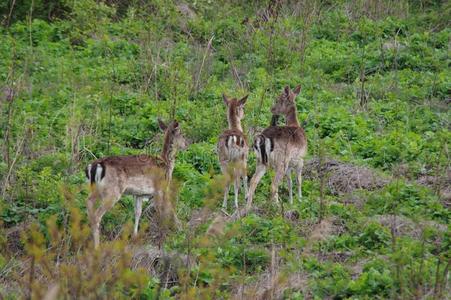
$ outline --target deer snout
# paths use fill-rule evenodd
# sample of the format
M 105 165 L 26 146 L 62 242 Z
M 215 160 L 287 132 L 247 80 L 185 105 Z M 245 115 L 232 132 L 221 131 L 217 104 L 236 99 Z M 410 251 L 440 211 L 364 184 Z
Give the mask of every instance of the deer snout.
M 181 142 L 180 145 L 180 149 L 182 150 L 186 150 L 191 143 L 188 140 L 184 138 Z

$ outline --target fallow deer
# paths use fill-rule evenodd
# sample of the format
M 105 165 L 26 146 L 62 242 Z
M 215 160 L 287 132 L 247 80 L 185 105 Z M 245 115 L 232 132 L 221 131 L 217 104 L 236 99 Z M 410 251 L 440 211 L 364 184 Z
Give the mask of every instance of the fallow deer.
M 298 196 L 300 200 L 302 196 L 302 191 L 301 187 L 302 181 L 302 176 L 303 160 L 307 152 L 307 141 L 305 133 L 298 121 L 295 100 L 300 91 L 300 85 L 292 91 L 287 85 L 282 94 L 271 108 L 272 115 L 284 115 L 286 118 L 286 126 L 271 126 L 267 128 L 260 134 L 256 136 L 253 147 L 257 157 L 257 165 L 255 173 L 251 180 L 249 190 L 247 197 L 247 207 L 250 208 L 257 185 L 265 173 L 268 167 L 273 169 L 276 172 L 271 185 L 271 198 L 278 202 L 278 187 L 284 176 L 289 176 L 291 171 L 295 171 L 298 188 Z M 288 182 L 289 190 L 291 190 L 291 176 Z M 290 201 L 292 203 L 292 195 Z
M 293 202 L 292 180 L 291 176 L 294 170 L 292 168 L 288 168 L 286 175 L 287 185 L 287 186 L 289 193 L 289 201 L 291 205 Z M 271 121 L 270 126 L 277 126 L 278 124 L 278 120 L 280 119 L 280 115 L 276 114 L 275 115 L 273 112 Z M 298 186 L 298 200 L 301 201 L 302 196 L 302 192 L 300 188 Z M 283 94 L 277 98 L 275 103 L 281 99 L 283 99 Z M 284 88 L 282 93 L 286 93 Z
M 235 208 L 238 208 L 238 195 L 241 181 L 243 181 L 245 195 L 247 192 L 247 160 L 249 149 L 241 124 L 241 120 L 244 116 L 244 107 L 248 96 L 243 97 L 242 99 L 238 100 L 236 98 L 230 99 L 223 95 L 223 100 L 227 108 L 228 129 L 223 132 L 219 138 L 217 146 L 218 154 L 222 173 L 230 175 L 234 185 L 234 196 Z M 230 182 L 227 182 L 225 187 L 224 194 L 223 207 L 226 208 L 230 186 Z
M 157 157 L 146 155 L 112 156 L 98 159 L 87 166 L 86 175 L 91 187 L 91 192 L 87 202 L 87 207 L 88 215 L 91 225 L 95 248 L 99 247 L 100 239 L 99 227 L 102 217 L 109 210 L 119 201 L 122 195 L 133 195 L 135 199 L 135 221 L 133 235 L 137 235 L 139 222 L 142 212 L 142 207 L 143 201 L 148 201 L 150 197 L 156 196 L 158 201 L 168 201 L 165 197 L 166 189 L 172 178 L 172 174 L 174 167 L 177 150 L 186 148 L 187 143 L 181 132 L 179 124 L 176 120 L 166 125 L 163 121 L 158 120 L 160 128 L 164 131 L 164 143 L 161 156 Z M 163 204 L 170 207 L 172 217 L 177 221 L 174 211 L 170 203 Z

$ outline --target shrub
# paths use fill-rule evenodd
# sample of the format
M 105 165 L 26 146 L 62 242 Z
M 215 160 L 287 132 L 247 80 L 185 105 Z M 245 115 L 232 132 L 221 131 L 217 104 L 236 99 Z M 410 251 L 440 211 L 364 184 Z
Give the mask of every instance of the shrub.
M 359 235 L 358 242 L 362 245 L 369 250 L 375 250 L 389 246 L 390 237 L 390 233 L 387 228 L 382 226 L 377 223 L 370 223 L 364 228 L 363 232 Z

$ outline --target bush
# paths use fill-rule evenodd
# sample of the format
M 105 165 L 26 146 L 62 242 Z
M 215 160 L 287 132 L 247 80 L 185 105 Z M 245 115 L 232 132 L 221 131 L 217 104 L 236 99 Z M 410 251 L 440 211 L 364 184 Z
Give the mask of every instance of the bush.
M 381 272 L 372 268 L 360 275 L 357 279 L 350 282 L 348 287 L 347 292 L 349 296 L 357 295 L 364 296 L 369 296 L 369 297 L 377 295 L 380 297 L 389 297 L 394 281 L 392 275 L 389 270 L 386 269 Z
M 365 227 L 363 231 L 359 236 L 358 240 L 359 244 L 363 245 L 366 249 L 371 250 L 375 250 L 387 247 L 390 241 L 390 233 L 387 228 L 382 226 L 377 223 L 370 223 Z

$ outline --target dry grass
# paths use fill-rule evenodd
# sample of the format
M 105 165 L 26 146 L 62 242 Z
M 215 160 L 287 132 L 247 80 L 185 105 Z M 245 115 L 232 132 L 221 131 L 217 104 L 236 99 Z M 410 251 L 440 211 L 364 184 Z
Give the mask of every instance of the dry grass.
M 329 236 L 337 235 L 344 232 L 344 228 L 336 217 L 329 217 L 324 219 L 319 223 L 314 226 L 313 229 L 310 234 L 308 239 L 313 242 L 316 241 L 322 241 L 326 240 Z
M 149 275 L 161 278 L 166 285 L 170 285 L 178 282 L 178 271 L 181 269 L 190 269 L 197 263 L 195 258 L 187 255 L 174 252 L 167 253 L 161 249 L 148 245 L 132 249 L 133 254 L 131 264 L 131 269 L 143 269 L 147 271 Z
M 416 239 L 420 239 L 423 233 L 424 227 L 430 227 L 434 228 L 439 232 L 445 233 L 448 228 L 447 226 L 433 221 L 420 221 L 416 222 L 409 218 L 401 215 L 396 215 L 395 217 L 392 215 L 376 215 L 376 216 L 369 218 L 369 222 L 374 220 L 384 226 L 391 228 L 394 224 L 394 228 L 397 235 L 402 235 L 411 237 Z
M 329 159 L 324 161 L 320 167 L 320 162 L 319 158 L 313 158 L 307 162 L 304 168 L 304 175 L 306 179 L 317 180 L 322 176 L 326 176 L 327 186 L 333 195 L 341 195 L 349 193 L 359 189 L 374 190 L 382 187 L 388 183 L 389 179 L 382 177 L 369 168 L 358 166 Z
M 447 170 L 442 174 L 438 176 L 424 175 L 419 177 L 416 181 L 419 184 L 430 188 L 436 191 L 440 197 L 443 204 L 446 208 L 451 208 L 451 168 L 447 168 Z
M 258 300 L 275 299 L 284 299 L 283 294 L 288 288 L 296 291 L 301 291 L 305 295 L 309 295 L 308 279 L 307 274 L 299 272 L 283 272 L 277 271 L 275 275 L 268 271 L 260 275 L 255 282 L 243 285 L 237 286 L 232 295 L 232 299 L 254 299 Z
M 315 245 L 320 242 L 327 240 L 330 236 L 338 235 L 344 232 L 345 228 L 341 220 L 336 217 L 331 216 L 322 220 L 318 223 L 314 225 L 309 227 L 309 232 L 306 232 L 307 236 L 307 243 L 302 252 L 306 254 L 311 254 Z

